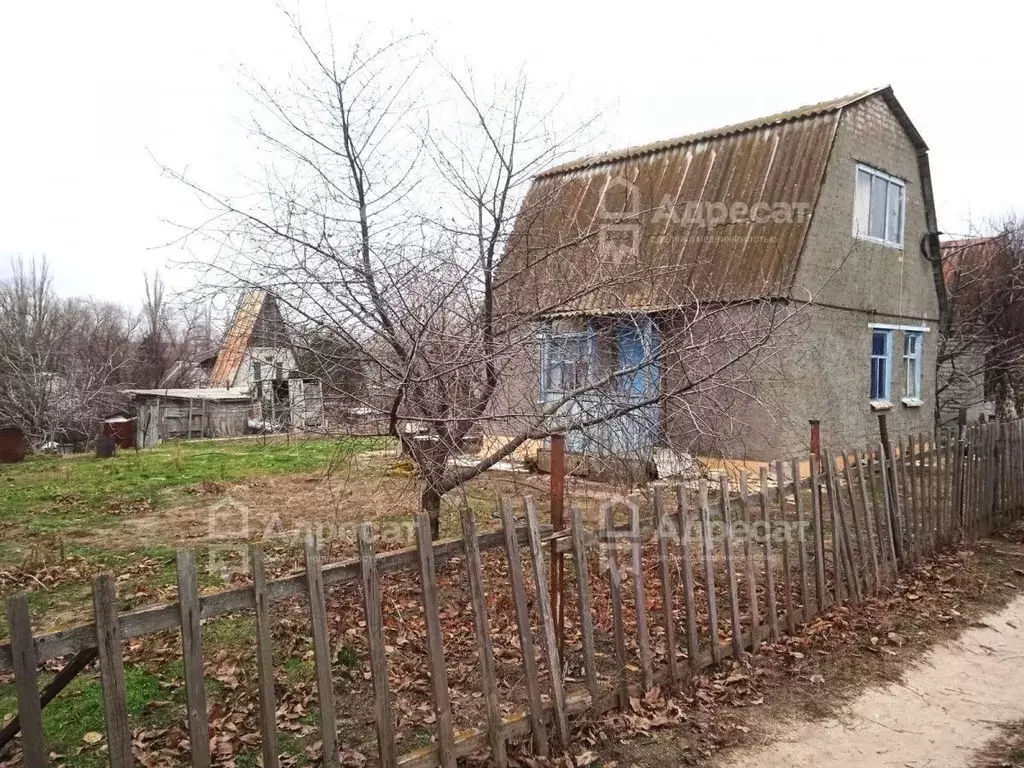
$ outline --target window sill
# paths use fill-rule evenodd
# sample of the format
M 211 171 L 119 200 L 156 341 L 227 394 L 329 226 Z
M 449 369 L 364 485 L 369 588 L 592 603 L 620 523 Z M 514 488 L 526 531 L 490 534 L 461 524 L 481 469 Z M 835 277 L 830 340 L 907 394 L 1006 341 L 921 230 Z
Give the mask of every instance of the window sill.
M 901 399 L 901 403 L 906 407 L 911 408 L 917 408 L 921 407 L 925 404 L 922 399 L 913 397 L 905 397 Z
M 893 403 L 886 400 L 870 400 L 870 406 L 872 411 L 886 411 L 893 408 Z
M 866 235 L 854 233 L 854 239 L 868 242 L 886 247 L 895 250 L 904 251 L 904 242 L 894 242 Z

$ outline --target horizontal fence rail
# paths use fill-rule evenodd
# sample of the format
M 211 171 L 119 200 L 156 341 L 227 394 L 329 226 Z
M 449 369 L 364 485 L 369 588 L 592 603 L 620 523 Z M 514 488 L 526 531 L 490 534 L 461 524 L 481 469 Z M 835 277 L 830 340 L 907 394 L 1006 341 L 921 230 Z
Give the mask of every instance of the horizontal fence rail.
M 259 738 L 264 766 L 279 765 L 272 623 L 276 603 L 300 596 L 307 604 L 323 765 L 340 765 L 333 633 L 337 630 L 327 597 L 341 588 L 359 596 L 359 632 L 364 633 L 371 693 L 366 705 L 373 717 L 379 765 L 409 768 L 455 765 L 456 759 L 485 750 L 497 766 L 509 765 L 508 742 L 529 738 L 537 755 L 557 754 L 571 743 L 571 718 L 629 707 L 629 699 L 662 684 L 679 685 L 705 667 L 775 642 L 841 600 L 856 605 L 886 590 L 902 572 L 944 547 L 981 536 L 1019 516 L 1024 502 L 1024 426 L 1019 420 L 914 436 L 763 466 L 756 477 L 745 471 L 691 484 L 656 485 L 650 504 L 632 500 L 605 504 L 590 526 L 581 508 L 573 507 L 565 532 L 543 525 L 530 498 L 518 510 L 504 500 L 499 506 L 500 530 L 477 533 L 477 520 L 467 508 L 462 516 L 463 539 L 431 543 L 428 518 L 417 517 L 417 547 L 378 555 L 369 523 L 359 527 L 357 558 L 323 565 L 319 543 L 311 537 L 305 543 L 305 571 L 268 581 L 261 548 L 250 548 L 251 585 L 199 596 L 194 552 L 178 552 L 178 602 L 119 614 L 113 576 L 99 575 L 93 588 L 94 622 L 33 637 L 25 595 L 7 600 L 11 640 L 0 648 L 0 668 L 14 674 L 20 715 L 0 731 L 0 747 L 20 728 L 23 763 L 33 768 L 47 763 L 43 729 L 45 706 L 67 682 L 98 657 L 110 765 L 132 765 L 132 732 L 126 707 L 124 642 L 170 630 L 180 632 L 191 765 L 211 765 L 203 642 L 204 621 L 240 612 L 253 617 L 252 655 L 257 675 Z M 390 615 L 381 587 L 382 575 L 410 573 L 418 587 L 424 627 L 425 691 L 433 713 L 430 744 L 400 755 L 396 745 L 397 723 L 389 671 L 399 652 L 385 641 Z M 464 610 L 470 619 L 481 704 L 478 723 L 458 724 L 449 681 L 452 638 L 443 625 L 452 610 Z M 567 628 L 558 627 L 548 581 L 550 559 L 567 556 L 573 561 L 562 582 Z M 39 691 L 38 666 L 64 656 L 73 656 L 52 682 Z M 447 606 L 443 586 L 455 580 L 465 586 L 465 606 Z M 496 622 L 514 625 L 515 645 L 494 634 Z M 487 567 L 497 568 L 502 578 L 489 580 Z

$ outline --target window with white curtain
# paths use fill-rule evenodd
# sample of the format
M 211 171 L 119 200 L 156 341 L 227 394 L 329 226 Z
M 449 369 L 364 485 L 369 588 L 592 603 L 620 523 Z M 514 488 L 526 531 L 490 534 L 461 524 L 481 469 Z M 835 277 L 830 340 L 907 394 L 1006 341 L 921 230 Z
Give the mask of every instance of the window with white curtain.
M 905 398 L 916 400 L 921 400 L 922 349 L 923 333 L 915 331 L 905 331 L 904 336 L 904 352 L 903 357 L 905 369 Z
M 858 163 L 856 171 L 856 185 L 853 236 L 899 248 L 903 246 L 906 194 L 904 182 L 881 171 Z

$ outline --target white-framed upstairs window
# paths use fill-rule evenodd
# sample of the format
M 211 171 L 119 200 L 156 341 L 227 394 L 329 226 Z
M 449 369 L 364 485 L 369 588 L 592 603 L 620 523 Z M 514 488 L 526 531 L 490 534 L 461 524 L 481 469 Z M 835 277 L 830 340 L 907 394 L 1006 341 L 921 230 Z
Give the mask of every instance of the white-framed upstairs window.
M 873 329 L 870 363 L 870 387 L 869 394 L 872 405 L 876 407 L 884 407 L 891 405 L 892 361 L 892 355 L 894 331 L 889 329 Z
M 922 401 L 921 393 L 923 333 L 919 331 L 905 331 L 903 336 L 904 342 L 903 358 L 905 373 L 905 381 L 903 402 L 907 405 L 920 405 Z
M 863 164 L 857 164 L 853 232 L 854 237 L 880 243 L 897 248 L 903 248 L 905 217 L 906 195 L 905 182 L 882 171 Z

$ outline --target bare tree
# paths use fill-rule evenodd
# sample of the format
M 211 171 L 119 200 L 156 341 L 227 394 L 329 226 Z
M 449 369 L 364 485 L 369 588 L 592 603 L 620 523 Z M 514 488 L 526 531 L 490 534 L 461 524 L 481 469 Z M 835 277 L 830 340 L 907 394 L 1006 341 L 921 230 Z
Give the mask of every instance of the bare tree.
M 1024 224 L 1011 215 L 997 226 L 995 235 L 971 237 L 945 243 L 943 247 L 943 267 L 949 312 L 948 331 L 940 335 L 937 365 L 939 374 L 936 378 L 937 418 L 943 413 L 948 420 L 961 408 L 980 405 L 983 401 L 994 402 L 997 417 L 1013 420 L 1024 410 Z
M 540 402 L 529 383 L 541 375 L 537 339 L 553 327 L 578 323 L 580 306 L 598 295 L 626 308 L 637 281 L 658 282 L 672 276 L 639 263 L 610 270 L 581 268 L 558 274 L 559 292 L 539 302 L 521 302 L 539 273 L 538 264 L 559 265 L 562 250 L 600 237 L 600 222 L 546 237 L 543 254 L 513 259 L 545 224 L 546 198 L 525 194 L 535 175 L 578 147 L 590 124 L 556 131 L 550 107 L 537 105 L 525 77 L 483 88 L 471 76 L 439 67 L 422 38 L 405 38 L 377 48 L 356 47 L 348 56 L 315 47 L 295 18 L 289 18 L 312 72 L 282 90 L 255 81 L 253 92 L 260 110 L 254 136 L 274 159 L 244 197 L 221 195 L 168 168 L 166 172 L 192 189 L 215 213 L 202 227 L 188 232 L 214 242 L 216 257 L 198 260 L 207 284 L 229 292 L 255 285 L 273 290 L 310 349 L 359 375 L 366 385 L 344 394 L 379 416 L 413 462 L 421 482 L 421 502 L 437 535 L 442 497 L 507 458 L 525 444 L 558 432 L 585 434 L 598 443 L 611 433 L 603 425 L 642 430 L 651 405 L 673 399 L 698 431 L 718 429 L 727 416 L 722 401 L 749 390 L 751 369 L 766 364 L 766 341 L 793 313 L 792 307 L 748 300 L 703 302 L 699 294 L 678 293 L 657 318 L 662 334 L 672 334 L 674 359 L 667 360 L 649 334 L 638 342 L 639 355 L 627 360 L 596 361 L 584 374 L 585 361 L 566 374 L 559 393 Z M 481 434 L 497 435 L 473 461 L 456 460 L 468 439 Z M 665 372 L 656 384 L 648 378 L 656 361 Z M 431 82 L 432 103 L 424 103 L 422 84 Z M 649 316 L 636 314 L 638 334 Z
M 115 407 L 122 399 L 118 391 L 133 359 L 135 318 L 123 308 L 103 301 L 58 298 L 46 260 L 13 260 L 11 264 L 12 277 L 0 286 L 0 420 L 19 425 L 36 445 L 51 442 L 86 442 L 96 435 L 97 418 Z

